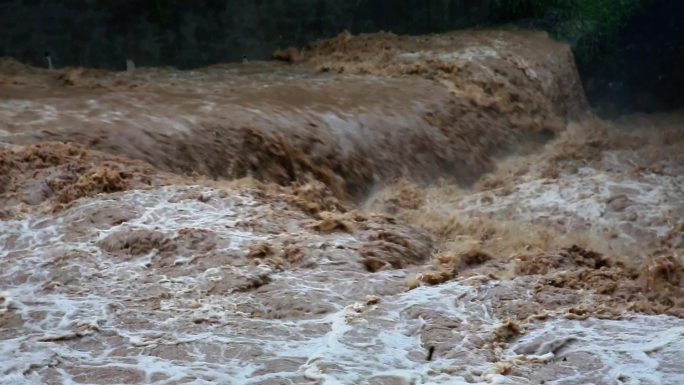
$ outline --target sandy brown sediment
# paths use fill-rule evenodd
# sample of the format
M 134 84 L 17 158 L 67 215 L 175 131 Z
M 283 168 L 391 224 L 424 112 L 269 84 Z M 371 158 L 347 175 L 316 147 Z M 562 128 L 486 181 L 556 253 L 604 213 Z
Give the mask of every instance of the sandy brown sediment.
M 67 68 L 53 73 L 36 70 L 23 74 L 33 81 L 9 85 L 7 96 L 14 95 L 18 109 L 10 105 L 0 114 L 6 141 L 23 144 L 46 140 L 75 141 L 91 148 L 149 162 L 160 169 L 186 173 L 195 172 L 217 178 L 251 177 L 282 184 L 319 179 L 339 195 L 362 196 L 376 184 L 401 176 L 427 183 L 439 177 L 468 184 L 493 167 L 496 157 L 525 147 L 534 148 L 564 129 L 567 118 L 587 111 L 569 49 L 543 36 L 521 32 L 476 31 L 465 33 L 409 38 L 391 35 L 345 36 L 314 45 L 303 51 L 299 64 L 287 66 L 259 63 L 249 66 L 217 66 L 190 72 L 186 77 L 176 77 L 171 70 L 142 69 L 132 74 Z M 3 77 L 16 77 L 18 64 L 3 62 Z M 371 55 L 379 46 L 386 47 L 379 62 Z M 344 75 L 330 75 L 321 71 L 340 72 L 349 66 Z M 361 63 L 362 69 L 348 63 Z
M 483 176 L 472 191 L 445 184 L 427 188 L 405 181 L 378 190 L 368 202 L 368 208 L 389 212 L 439 237 L 440 248 L 460 247 L 464 242 L 475 242 L 490 254 L 508 256 L 518 252 L 541 251 L 566 247 L 575 244 L 620 258 L 623 263 L 635 262 L 637 268 L 645 256 L 658 251 L 681 252 L 681 226 L 678 219 L 684 209 L 681 198 L 684 187 L 682 172 L 682 135 L 677 133 L 676 115 L 668 117 L 633 117 L 644 122 L 642 127 L 631 126 L 622 121 L 610 123 L 591 120 L 571 124 L 568 130 L 550 142 L 538 153 L 525 156 L 513 156 L 498 164 L 495 172 Z
M 448 85 L 455 94 L 464 98 L 473 106 L 493 108 L 511 114 L 512 123 L 521 123 L 515 119 L 534 110 L 533 116 L 537 124 L 555 112 L 562 116 L 567 114 L 575 116 L 585 114 L 587 106 L 581 84 L 574 66 L 567 66 L 567 60 L 573 63 L 572 54 L 567 48 L 549 39 L 546 34 L 526 31 L 474 30 L 447 34 L 411 37 L 384 33 L 353 36 L 345 32 L 335 38 L 312 43 L 300 50 L 292 49 L 275 53 L 275 58 L 314 67 L 324 72 L 367 74 L 386 76 L 420 76 Z M 548 100 L 538 99 L 538 95 L 547 95 Z
M 0 171 L 1 191 L 3 198 L 0 210 L 8 214 L 45 203 L 55 208 L 80 198 L 103 193 L 109 193 L 136 188 L 142 188 L 171 183 L 180 178 L 159 172 L 147 164 L 88 150 L 76 144 L 52 143 L 47 142 L 29 146 L 13 146 L 0 150 Z
M 476 348 L 491 352 L 489 359 L 502 362 L 501 373 L 547 382 L 599 368 L 581 367 L 586 357 L 574 351 L 573 335 L 556 330 L 543 338 L 548 347 L 528 354 L 523 360 L 505 358 L 506 347 L 559 317 L 578 322 L 599 318 L 611 320 L 628 319 L 635 313 L 682 316 L 680 275 L 682 266 L 681 227 L 678 218 L 683 206 L 681 115 L 633 116 L 612 123 L 590 120 L 575 123 L 536 154 L 512 157 L 498 164 L 496 171 L 481 178 L 472 191 L 446 183 L 426 188 L 406 180 L 378 190 L 367 203 L 367 208 L 389 213 L 433 235 L 436 247 L 431 267 L 411 275 L 406 283 L 408 289 L 429 286 L 440 286 L 463 280 L 476 286 L 492 282 L 501 283 L 487 289 L 487 294 L 494 305 L 492 310 L 503 323 Z M 519 325 L 523 330 L 519 336 L 504 325 Z M 588 375 L 581 381 L 608 382 Z M 497 342 L 501 332 L 507 337 Z M 570 372 L 564 365 L 575 367 Z

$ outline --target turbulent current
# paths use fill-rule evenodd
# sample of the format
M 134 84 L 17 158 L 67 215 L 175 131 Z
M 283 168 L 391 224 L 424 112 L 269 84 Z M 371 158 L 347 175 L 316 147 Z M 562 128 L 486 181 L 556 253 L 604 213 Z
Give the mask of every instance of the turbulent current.
M 275 53 L 275 61 L 221 65 L 190 71 L 140 68 L 127 72 L 78 69 L 42 70 L 7 59 L 0 59 L 0 384 L 355 384 L 396 385 L 431 384 L 676 385 L 684 383 L 684 125 L 684 114 L 634 115 L 607 122 L 594 117 L 586 103 L 570 49 L 541 34 L 517 31 L 471 31 L 409 38 L 390 34 L 349 35 Z

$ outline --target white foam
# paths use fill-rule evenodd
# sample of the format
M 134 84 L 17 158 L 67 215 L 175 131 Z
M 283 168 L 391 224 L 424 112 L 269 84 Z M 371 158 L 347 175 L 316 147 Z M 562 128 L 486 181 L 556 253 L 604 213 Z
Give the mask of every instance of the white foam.
M 658 316 L 634 316 L 624 320 L 601 320 L 591 319 L 582 321 L 570 320 L 555 320 L 543 324 L 540 328 L 531 331 L 512 346 L 509 352 L 511 357 L 516 356 L 515 350 L 535 340 L 550 341 L 555 339 L 571 337 L 572 341 L 564 345 L 560 352 L 547 354 L 549 360 L 578 353 L 588 354 L 593 365 L 599 364 L 598 370 L 588 372 L 578 371 L 572 376 L 555 379 L 545 382 L 552 385 L 581 384 L 592 382 L 592 378 L 600 378 L 604 384 L 633 384 L 666 385 L 684 383 L 684 373 L 680 358 L 684 348 L 684 321 L 674 317 Z
M 21 315 L 24 324 L 2 333 L 13 332 L 0 341 L 0 364 L 0 371 L 8 383 L 29 384 L 45 382 L 45 375 L 63 384 L 88 382 L 73 372 L 103 369 L 137 372 L 143 382 L 205 384 L 209 383 L 246 384 L 276 379 L 298 383 L 312 381 L 322 384 L 368 384 L 384 376 L 408 384 L 527 384 L 525 379 L 499 375 L 483 353 L 457 344 L 430 362 L 422 334 L 435 323 L 422 317 L 423 309 L 458 324 L 451 333 L 458 342 L 489 336 L 502 321 L 493 316 L 492 305 L 482 296 L 500 283 L 473 286 L 476 281 L 448 283 L 380 297 L 378 304 L 367 304 L 361 300 L 377 288 L 403 283 L 405 272 L 393 271 L 370 274 L 351 269 L 355 261 L 333 260 L 323 251 L 312 256 L 318 259 L 316 268 L 278 272 L 264 265 L 258 267 L 218 265 L 184 275 L 172 269 L 168 273 L 152 266 L 158 251 L 138 256 L 122 257 L 105 253 L 97 243 L 118 231 L 155 230 L 173 238 L 184 228 L 210 230 L 217 238 L 216 254 L 232 255 L 279 235 L 238 226 L 238 221 L 265 217 L 280 209 L 259 202 L 247 192 L 224 194 L 217 190 L 194 186 L 172 186 L 82 199 L 57 216 L 30 215 L 0 224 L 0 289 L 10 305 L 9 313 Z M 672 355 L 684 352 L 681 341 L 682 325 L 672 318 L 642 316 L 626 321 L 547 322 L 520 341 L 547 334 L 556 339 L 571 331 L 582 342 L 569 345 L 571 349 L 588 349 L 605 365 L 604 378 L 619 376 L 658 384 L 681 379 Z M 322 314 L 290 319 L 259 318 L 250 309 L 267 307 L 279 297 L 314 298 L 333 309 Z M 273 283 L 262 290 L 211 294 L 200 292 L 202 286 L 230 278 L 226 271 L 241 276 L 269 275 Z M 87 213 L 118 205 L 136 213 L 128 220 L 117 225 L 81 228 L 76 235 L 68 233 L 71 225 L 89 218 Z M 323 236 L 310 232 L 306 218 L 291 217 L 290 230 L 312 245 L 352 245 L 360 241 L 351 234 L 342 233 Z M 171 259 L 184 267 L 191 256 L 178 254 Z M 271 362 L 291 362 L 280 371 L 268 366 Z M 618 358 L 620 351 L 634 356 L 621 365 Z M 67 274 L 55 282 L 54 273 Z M 68 273 L 74 273 L 74 284 L 70 284 Z

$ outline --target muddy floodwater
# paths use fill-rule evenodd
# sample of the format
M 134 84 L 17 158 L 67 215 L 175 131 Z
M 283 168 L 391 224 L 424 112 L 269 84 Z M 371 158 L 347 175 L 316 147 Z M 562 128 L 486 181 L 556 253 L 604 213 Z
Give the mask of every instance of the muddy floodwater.
M 419 384 L 684 385 L 684 114 L 632 115 L 608 122 L 595 117 L 587 104 L 570 49 L 540 33 L 504 31 L 471 31 L 421 37 L 349 34 L 276 53 L 274 61 L 221 65 L 189 71 L 151 67 L 122 72 L 72 68 L 49 71 L 0 58 L 0 384 L 328 384 L 415 385 Z

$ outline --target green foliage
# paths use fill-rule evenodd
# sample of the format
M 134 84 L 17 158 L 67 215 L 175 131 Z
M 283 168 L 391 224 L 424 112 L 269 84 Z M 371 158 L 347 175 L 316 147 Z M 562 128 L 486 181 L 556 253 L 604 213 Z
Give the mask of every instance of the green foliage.
M 545 28 L 555 37 L 572 45 L 580 64 L 587 64 L 593 61 L 613 43 L 628 19 L 637 11 L 651 0 L 495 0 L 495 11 L 504 22 L 524 18 L 541 19 L 546 22 Z

